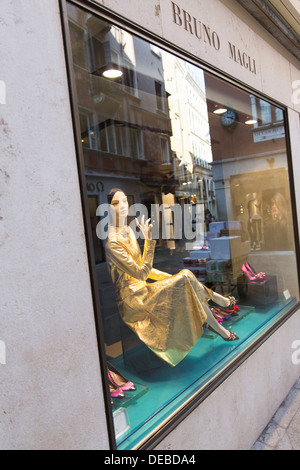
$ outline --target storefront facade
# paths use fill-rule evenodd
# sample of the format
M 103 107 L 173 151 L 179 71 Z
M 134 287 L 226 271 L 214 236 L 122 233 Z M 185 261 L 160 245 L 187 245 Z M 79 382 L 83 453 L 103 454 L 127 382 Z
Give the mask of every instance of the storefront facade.
M 236 1 L 146 1 L 142 8 L 138 1 L 33 1 L 30 11 L 22 0 L 5 6 L 4 44 L 1 109 L 3 168 L 2 250 L 6 250 L 3 335 L 3 423 L 1 436 L 2 448 L 171 449 L 249 449 L 299 376 L 298 350 L 300 339 L 299 288 L 299 189 L 300 81 L 299 61 L 296 48 L 290 52 Z M 152 241 L 144 241 L 134 219 L 144 216 L 152 221 Z M 127 216 L 112 218 L 123 197 Z M 234 296 L 238 304 L 227 309 L 227 296 Z M 123 379 L 131 390 L 119 388 Z M 226 341 L 231 330 L 237 334 Z M 295 13 L 293 2 L 288 7 Z

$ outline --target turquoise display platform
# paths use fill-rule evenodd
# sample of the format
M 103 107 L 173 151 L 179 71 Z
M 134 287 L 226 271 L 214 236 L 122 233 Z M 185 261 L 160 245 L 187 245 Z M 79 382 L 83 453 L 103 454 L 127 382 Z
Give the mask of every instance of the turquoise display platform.
M 235 331 L 240 339 L 233 342 L 225 342 L 222 338 L 207 330 L 185 359 L 176 367 L 172 368 L 162 363 L 160 367 L 144 372 L 137 372 L 132 368 L 124 367 L 123 355 L 109 361 L 134 383 L 142 387 L 135 396 L 127 397 L 131 392 L 125 392 L 126 399 L 121 399 L 118 404 L 114 406 L 114 412 L 119 408 L 126 407 L 127 423 L 123 432 L 118 432 L 117 445 L 119 450 L 126 450 L 135 448 L 167 418 L 196 394 L 219 372 L 225 368 L 227 364 L 237 357 L 290 308 L 297 301 L 294 297 L 287 301 L 283 299 L 278 300 L 275 304 L 268 308 L 257 308 L 239 305 L 241 311 L 238 317 L 233 317 L 232 323 L 224 322 L 224 326 Z
M 136 389 L 135 391 L 125 392 L 125 397 L 121 398 L 113 398 L 112 408 L 113 412 L 117 411 L 120 407 L 125 408 L 126 408 L 131 405 L 142 397 L 149 390 L 147 386 L 141 384 L 136 381 L 135 382 Z

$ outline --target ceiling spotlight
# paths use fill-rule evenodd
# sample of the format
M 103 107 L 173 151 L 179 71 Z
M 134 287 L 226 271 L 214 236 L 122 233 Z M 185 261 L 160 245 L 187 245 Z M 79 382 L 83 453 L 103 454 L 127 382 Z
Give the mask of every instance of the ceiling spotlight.
M 249 120 L 245 121 L 245 124 L 249 125 L 253 125 L 257 123 L 257 120 L 251 119 L 247 119 Z
M 121 77 L 123 74 L 124 73 L 120 70 L 112 68 L 111 68 L 103 71 L 102 75 L 106 78 L 114 79 L 117 78 Z
M 227 112 L 227 108 L 221 107 L 217 108 L 214 112 L 214 114 L 223 114 Z

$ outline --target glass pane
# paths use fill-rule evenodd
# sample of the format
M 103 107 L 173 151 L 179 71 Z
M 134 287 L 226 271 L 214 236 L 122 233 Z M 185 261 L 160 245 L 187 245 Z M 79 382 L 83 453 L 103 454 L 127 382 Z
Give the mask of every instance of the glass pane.
M 106 353 L 117 444 L 119 449 L 135 448 L 186 403 L 287 311 L 299 298 L 284 119 L 284 111 L 259 97 L 231 85 L 196 66 L 69 3 L 69 23 L 85 171 L 99 292 Z M 142 216 L 152 219 L 151 239 L 148 239 L 147 223 L 141 230 Z

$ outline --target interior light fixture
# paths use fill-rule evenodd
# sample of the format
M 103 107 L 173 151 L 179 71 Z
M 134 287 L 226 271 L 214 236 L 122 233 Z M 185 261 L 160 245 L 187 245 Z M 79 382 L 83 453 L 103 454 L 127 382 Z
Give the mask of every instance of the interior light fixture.
M 102 75 L 106 78 L 114 79 L 119 78 L 123 75 L 123 72 L 121 70 L 112 68 L 110 68 L 103 71 Z
M 219 107 L 213 111 L 215 115 L 216 114 L 223 114 L 227 112 L 227 108 L 223 107 Z
M 253 119 L 249 119 L 245 121 L 245 124 L 249 125 L 253 125 L 257 123 L 257 120 Z

